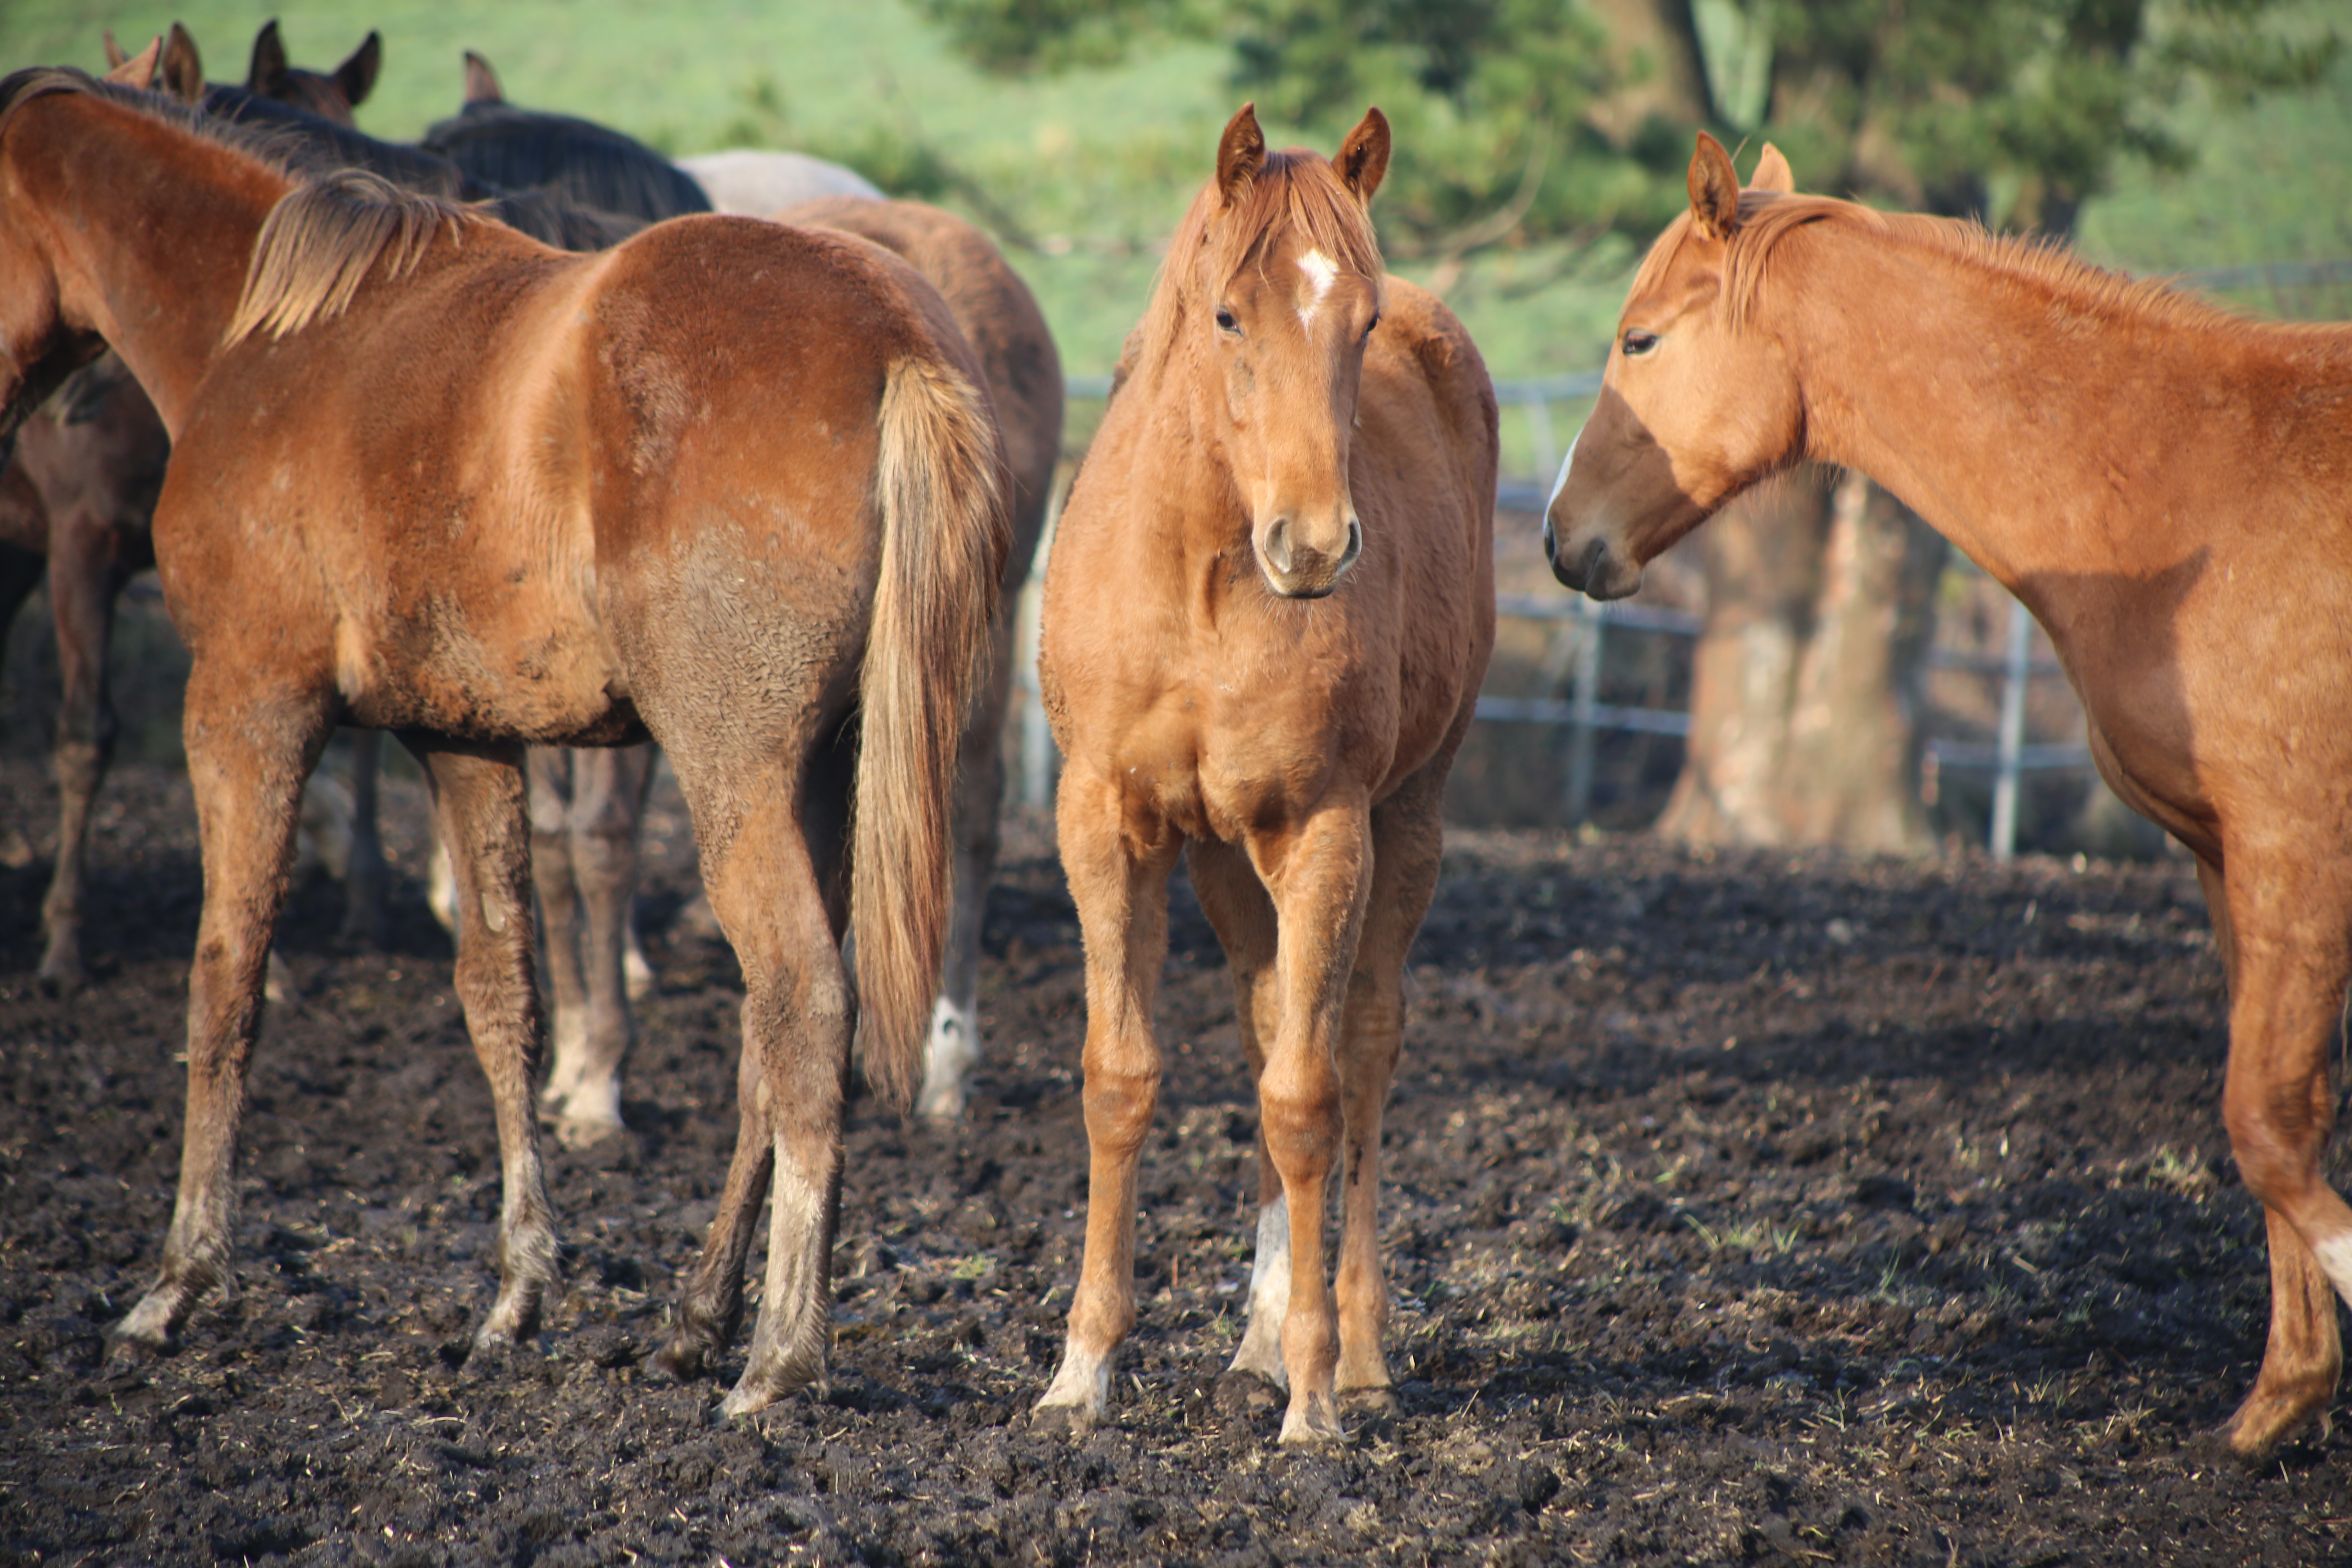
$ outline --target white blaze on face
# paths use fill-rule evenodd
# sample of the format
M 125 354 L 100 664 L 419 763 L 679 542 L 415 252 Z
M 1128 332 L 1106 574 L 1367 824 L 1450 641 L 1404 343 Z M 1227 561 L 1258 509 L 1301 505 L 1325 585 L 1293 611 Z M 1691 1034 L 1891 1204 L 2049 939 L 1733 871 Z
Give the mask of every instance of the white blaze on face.
M 1573 458 L 1577 438 L 1572 437 L 1569 449 L 1562 460 L 1558 476 L 1547 500 L 1547 510 L 1552 501 L 1556 501 L 1565 484 Z
M 1336 279 L 1338 271 L 1336 264 L 1319 250 L 1310 250 L 1297 263 L 1307 280 L 1310 292 L 1297 309 L 1303 327 L 1311 331 L 1314 319 Z

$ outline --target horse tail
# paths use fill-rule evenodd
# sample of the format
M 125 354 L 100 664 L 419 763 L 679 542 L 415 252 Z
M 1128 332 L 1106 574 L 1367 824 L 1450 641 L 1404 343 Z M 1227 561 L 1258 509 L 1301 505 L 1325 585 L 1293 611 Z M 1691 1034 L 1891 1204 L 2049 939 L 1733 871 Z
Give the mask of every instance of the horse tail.
M 860 688 L 862 716 L 851 848 L 851 916 L 859 998 L 859 1034 L 867 1079 L 884 1099 L 902 1109 L 910 1102 L 919 1079 L 949 923 L 951 826 L 959 740 L 968 701 L 984 683 L 992 654 L 991 629 L 1010 537 L 1004 457 L 993 414 L 979 384 L 945 359 L 908 356 L 890 366 L 881 403 L 877 479 L 882 518 L 880 562 Z

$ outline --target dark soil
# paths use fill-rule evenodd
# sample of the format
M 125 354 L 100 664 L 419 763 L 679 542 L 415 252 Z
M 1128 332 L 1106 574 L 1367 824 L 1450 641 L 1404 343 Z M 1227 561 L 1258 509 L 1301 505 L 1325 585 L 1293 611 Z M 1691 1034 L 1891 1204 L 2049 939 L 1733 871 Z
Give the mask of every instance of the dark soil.
M 1385 1217 L 1402 1409 L 1329 1454 L 1279 1451 L 1276 1412 L 1226 1412 L 1213 1395 L 1246 1279 L 1255 1121 L 1215 943 L 1181 888 L 1162 1019 L 1170 1077 L 1143 1174 L 1140 1321 L 1119 1363 L 1113 1426 L 1074 1445 L 1028 1435 L 1076 1277 L 1085 1179 L 1076 1083 L 1082 978 L 1075 922 L 1042 825 L 1020 822 L 992 908 L 984 994 L 992 1050 L 971 1126 L 932 1133 L 857 1101 L 849 1140 L 832 1387 L 732 1425 L 713 1418 L 721 1384 L 664 1383 L 645 1362 L 706 1224 L 733 1135 L 736 973 L 722 946 L 677 931 L 651 943 L 662 978 L 628 1081 L 637 1146 L 605 1159 L 551 1153 L 569 1287 L 537 1342 L 505 1359 L 460 1353 L 490 1290 L 498 1181 L 489 1105 L 449 994 L 447 949 L 422 906 L 418 792 L 390 790 L 399 885 L 390 952 L 335 952 L 336 889 L 302 889 L 282 938 L 299 994 L 268 1014 L 244 1133 L 237 1293 L 198 1310 L 175 1354 L 110 1360 L 103 1332 L 149 1279 L 169 1215 L 179 1140 L 184 977 L 200 894 L 186 784 L 160 767 L 126 767 L 102 797 L 85 995 L 47 1000 L 30 983 L 54 804 L 39 762 L 1 763 L 0 936 L 0 1563 L 295 1563 L 1713 1562 L 2307 1563 L 2347 1557 L 2352 1442 L 2314 1437 L 2256 1475 L 2217 1465 L 2203 1434 L 2229 1413 L 2259 1359 L 2267 1300 L 2259 1214 L 2234 1181 L 2219 1121 L 2223 1009 L 2213 944 L 2186 868 L 1686 854 L 1642 839 L 1460 833 L 1412 969 L 1407 1055 L 1388 1120 Z M 688 848 L 672 795 L 656 820 L 647 914 L 659 925 L 688 896 Z

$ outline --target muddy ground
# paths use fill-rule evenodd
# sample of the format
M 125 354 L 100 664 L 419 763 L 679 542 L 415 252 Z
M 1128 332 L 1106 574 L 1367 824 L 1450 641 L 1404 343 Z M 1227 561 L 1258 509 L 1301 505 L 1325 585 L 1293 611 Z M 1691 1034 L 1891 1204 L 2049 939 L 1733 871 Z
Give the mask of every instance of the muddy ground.
M 1058 1347 L 1079 1247 L 1081 969 L 1075 922 L 1041 822 L 1021 821 L 992 909 L 983 998 L 992 1052 L 968 1127 L 914 1129 L 860 1098 L 849 1140 L 832 1389 L 737 1424 L 713 1418 L 721 1384 L 664 1383 L 644 1361 L 705 1225 L 730 1142 L 737 976 L 723 947 L 675 930 L 650 943 L 660 973 L 625 1102 L 640 1143 L 611 1158 L 551 1154 L 568 1289 L 535 1345 L 494 1366 L 456 1353 L 490 1293 L 497 1179 L 490 1109 L 449 994 L 447 949 L 422 904 L 419 791 L 391 788 L 397 886 L 391 952 L 336 951 L 337 889 L 302 889 L 282 936 L 299 994 L 268 1014 L 243 1142 L 237 1294 L 198 1311 L 175 1354 L 110 1360 L 103 1333 L 149 1279 L 169 1212 L 180 1129 L 184 973 L 200 897 L 186 784 L 165 767 L 130 766 L 107 786 L 95 851 L 90 992 L 61 1002 L 31 987 L 53 800 L 38 761 L 1 760 L 0 931 L 0 1558 L 13 1563 L 1261 1563 L 1654 1562 L 2315 1563 L 2352 1554 L 2352 1441 L 2314 1437 L 2256 1475 L 2217 1468 L 2201 1435 L 2228 1414 L 2257 1364 L 2267 1300 L 2258 1213 L 2236 1184 L 2218 1118 L 2223 1009 L 2215 952 L 2185 867 L 1685 854 L 1641 838 L 1458 833 L 1412 968 L 1407 1055 L 1388 1120 L 1385 1219 L 1402 1408 L 1330 1454 L 1278 1451 L 1276 1413 L 1228 1413 L 1213 1395 L 1244 1292 L 1255 1117 L 1214 941 L 1181 888 L 1162 1018 L 1171 1076 L 1143 1173 L 1140 1322 L 1118 1365 L 1115 1426 L 1073 1446 L 1024 1430 Z M 671 794 L 656 821 L 646 916 L 659 929 L 688 894 L 688 836 Z

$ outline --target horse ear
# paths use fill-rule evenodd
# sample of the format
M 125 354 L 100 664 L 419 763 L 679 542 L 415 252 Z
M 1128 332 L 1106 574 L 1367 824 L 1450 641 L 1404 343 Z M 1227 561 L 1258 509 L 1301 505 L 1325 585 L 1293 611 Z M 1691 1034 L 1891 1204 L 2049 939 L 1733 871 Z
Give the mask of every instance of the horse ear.
M 1265 142 L 1255 115 L 1254 103 L 1245 103 L 1228 123 L 1222 136 L 1218 156 L 1216 176 L 1225 206 L 1233 205 L 1243 188 L 1253 181 L 1265 162 Z
M 1784 156 L 1773 143 L 1766 142 L 1754 172 L 1748 183 L 1749 188 L 1786 195 L 1794 194 L 1795 186 L 1792 170 Z
M 478 54 L 468 49 L 464 56 L 466 70 L 465 104 L 470 106 L 477 104 L 496 104 L 504 102 L 502 89 L 499 78 L 490 64 Z
M 117 69 L 129 62 L 130 57 L 122 50 L 110 26 L 104 29 L 104 47 L 106 58 L 110 71 Z
M 333 79 L 349 105 L 355 108 L 367 98 L 379 75 L 382 60 L 382 45 L 379 32 L 372 30 L 359 48 L 335 70 Z
M 190 105 L 201 104 L 206 91 L 200 54 L 192 36 L 181 23 L 173 21 L 161 58 L 160 75 L 163 89 Z
M 159 35 L 139 56 L 125 58 L 108 72 L 104 80 L 142 91 L 152 89 L 163 51 L 163 39 Z
M 1704 131 L 1697 132 L 1697 146 L 1688 172 L 1687 185 L 1693 213 L 1693 228 L 1702 238 L 1726 239 L 1738 227 L 1738 198 L 1740 186 L 1728 154 L 1717 140 Z
M 1344 141 L 1333 163 L 1344 182 L 1367 205 L 1384 177 L 1391 149 L 1391 127 L 1380 109 L 1373 106 Z
M 276 17 L 267 22 L 256 37 L 251 58 L 247 90 L 257 96 L 269 97 L 280 89 L 289 68 Z

